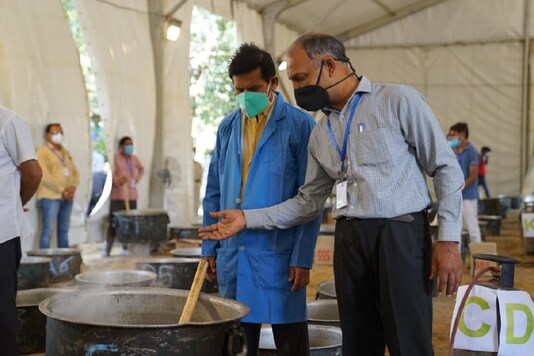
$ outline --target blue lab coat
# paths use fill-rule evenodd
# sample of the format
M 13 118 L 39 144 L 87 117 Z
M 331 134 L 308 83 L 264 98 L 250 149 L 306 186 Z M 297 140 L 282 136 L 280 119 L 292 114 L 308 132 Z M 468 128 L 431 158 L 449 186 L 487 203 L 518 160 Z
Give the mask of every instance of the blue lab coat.
M 227 209 L 256 209 L 280 203 L 296 195 L 305 178 L 308 140 L 315 123 L 310 115 L 286 103 L 281 94 L 277 92 L 277 99 L 254 154 L 243 196 L 241 194 L 243 124 L 241 110 L 237 109 L 224 118 L 218 129 L 216 146 L 210 166 L 205 197 L 203 201 L 204 225 L 216 223 L 207 213 Z M 220 296 L 241 301 L 250 308 L 249 314 L 243 318 L 243 322 L 279 324 L 307 321 L 305 287 L 293 293 L 289 279 L 289 266 L 312 268 L 314 251 L 320 224 L 320 216 L 310 223 L 283 230 L 253 230 L 247 229 L 225 241 L 203 241 L 202 256 L 217 256 L 217 278 Z

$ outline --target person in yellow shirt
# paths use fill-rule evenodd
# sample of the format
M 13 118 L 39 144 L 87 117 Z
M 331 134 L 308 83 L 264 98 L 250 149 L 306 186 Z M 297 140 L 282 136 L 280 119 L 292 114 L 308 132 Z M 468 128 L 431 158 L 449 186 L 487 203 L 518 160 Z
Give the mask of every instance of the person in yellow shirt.
M 79 174 L 70 154 L 62 145 L 63 135 L 63 131 L 61 125 L 57 123 L 51 123 L 46 126 L 45 133 L 45 144 L 37 150 L 37 158 L 43 172 L 43 177 L 37 193 L 38 203 L 42 213 L 42 228 L 39 245 L 40 248 L 49 248 L 53 228 L 57 221 L 57 236 L 58 240 L 57 245 L 60 249 L 69 247 L 68 234 L 73 203 L 74 194 L 79 183 Z

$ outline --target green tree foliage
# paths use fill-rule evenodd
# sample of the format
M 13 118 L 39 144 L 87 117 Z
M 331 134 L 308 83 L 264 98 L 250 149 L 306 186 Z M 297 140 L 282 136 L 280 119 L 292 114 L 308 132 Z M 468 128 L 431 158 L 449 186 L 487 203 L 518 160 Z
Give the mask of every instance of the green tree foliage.
M 96 90 L 95 77 L 93 72 L 90 58 L 87 51 L 87 46 L 84 39 L 77 13 L 72 4 L 71 0 L 61 0 L 65 12 L 65 16 L 69 24 L 72 37 L 77 47 L 80 59 L 80 63 L 88 96 L 91 124 L 91 137 L 93 146 L 93 150 L 98 152 L 106 157 L 106 146 L 104 140 L 103 123 L 99 114 L 98 101 L 96 94 Z
M 223 117 L 236 108 L 232 83 L 228 75 L 228 65 L 235 48 L 235 24 L 196 6 L 193 11 L 191 30 L 190 65 L 191 81 L 191 97 L 193 120 L 197 121 L 197 125 L 212 129 L 217 127 Z

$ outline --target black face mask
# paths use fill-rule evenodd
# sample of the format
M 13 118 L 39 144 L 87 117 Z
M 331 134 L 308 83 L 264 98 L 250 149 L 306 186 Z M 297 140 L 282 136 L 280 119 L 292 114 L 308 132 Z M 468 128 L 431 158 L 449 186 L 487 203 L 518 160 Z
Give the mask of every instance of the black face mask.
M 295 98 L 298 106 L 308 111 L 317 111 L 329 105 L 329 98 L 327 90 L 337 85 L 347 79 L 351 76 L 356 74 L 353 72 L 351 73 L 344 78 L 326 88 L 324 88 L 318 85 L 321 77 L 324 62 L 321 62 L 321 65 L 318 77 L 315 85 L 311 85 L 296 89 L 294 91 Z

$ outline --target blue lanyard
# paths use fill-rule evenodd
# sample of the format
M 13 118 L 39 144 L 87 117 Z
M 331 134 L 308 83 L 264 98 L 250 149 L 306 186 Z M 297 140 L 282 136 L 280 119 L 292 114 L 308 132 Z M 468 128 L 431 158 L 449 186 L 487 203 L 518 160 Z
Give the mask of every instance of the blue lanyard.
M 59 156 L 56 151 L 47 145 L 46 146 L 60 161 L 63 167 L 64 166 L 65 168 L 65 163 L 64 154 L 63 152 L 63 157 Z
M 350 114 L 349 118 L 348 118 L 345 132 L 343 140 L 343 146 L 341 150 L 338 145 L 331 126 L 330 118 L 328 117 L 327 123 L 328 129 L 332 142 L 338 153 L 340 157 L 341 162 L 340 175 L 345 172 L 345 162 L 348 140 L 350 131 L 350 127 L 357 107 L 359 103 L 361 97 L 361 93 L 357 93 L 355 97 L 353 105 Z

